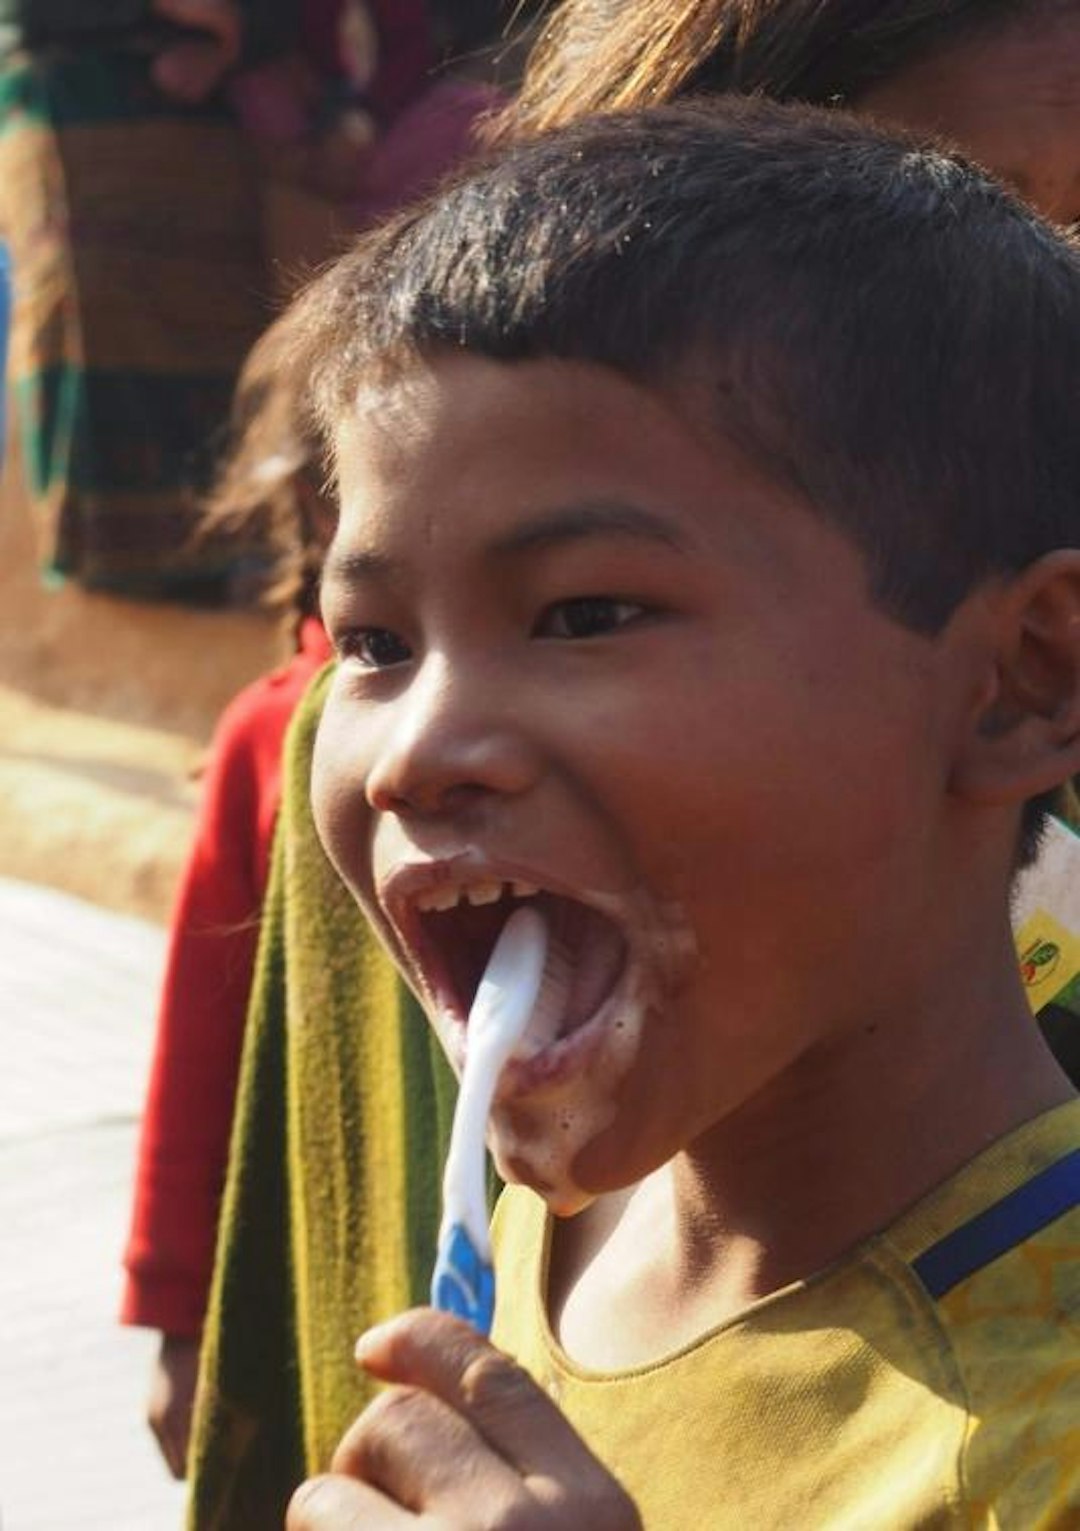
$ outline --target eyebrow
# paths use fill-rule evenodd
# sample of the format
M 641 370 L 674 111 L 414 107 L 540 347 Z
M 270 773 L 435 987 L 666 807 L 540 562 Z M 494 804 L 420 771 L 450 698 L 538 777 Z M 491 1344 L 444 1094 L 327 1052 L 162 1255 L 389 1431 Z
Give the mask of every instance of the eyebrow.
M 497 559 L 510 558 L 531 552 L 589 539 L 613 536 L 663 545 L 682 553 L 693 551 L 687 541 L 676 532 L 664 518 L 638 507 L 618 501 L 598 500 L 570 505 L 543 513 L 497 537 L 487 545 L 486 552 Z M 374 580 L 390 581 L 402 571 L 401 560 L 374 550 L 331 548 L 323 570 L 322 584 L 337 581 L 353 586 Z
M 617 536 L 664 545 L 682 553 L 690 550 L 687 543 L 664 518 L 636 506 L 617 501 L 599 500 L 579 503 L 545 513 L 508 531 L 490 544 L 489 551 L 498 557 L 511 556 L 564 543 L 602 537 Z
M 399 561 L 380 553 L 364 550 L 335 550 L 332 546 L 324 564 L 320 581 L 323 586 L 333 582 L 340 582 L 347 585 L 357 585 L 374 580 L 391 578 L 400 567 Z

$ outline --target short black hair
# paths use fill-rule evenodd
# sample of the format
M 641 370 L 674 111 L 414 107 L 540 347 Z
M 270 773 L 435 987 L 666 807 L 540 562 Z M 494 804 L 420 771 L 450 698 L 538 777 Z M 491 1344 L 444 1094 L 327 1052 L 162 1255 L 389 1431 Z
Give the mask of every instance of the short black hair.
M 428 353 L 465 352 L 508 362 L 539 357 L 589 361 L 659 386 L 692 363 L 713 381 L 718 426 L 853 541 L 866 558 L 871 597 L 899 622 L 936 633 L 972 587 L 1080 540 L 1080 258 L 1077 247 L 977 168 L 934 146 L 886 133 L 843 113 L 729 98 L 586 120 L 516 145 L 363 241 L 306 293 L 303 349 L 327 418 L 341 413 L 363 373 Z

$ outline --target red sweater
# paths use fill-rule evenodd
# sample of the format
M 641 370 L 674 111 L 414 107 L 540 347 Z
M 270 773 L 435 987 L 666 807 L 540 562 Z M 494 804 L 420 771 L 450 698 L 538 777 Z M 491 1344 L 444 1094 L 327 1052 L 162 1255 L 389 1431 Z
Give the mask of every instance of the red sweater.
M 182 879 L 174 912 L 154 1052 L 137 1161 L 132 1226 L 124 1261 L 127 1272 L 120 1319 L 179 1335 L 197 1335 L 202 1327 L 212 1269 L 219 1203 L 224 1180 L 246 1014 L 258 938 L 258 922 L 268 876 L 273 830 L 281 795 L 282 746 L 287 725 L 310 679 L 330 656 L 330 645 L 320 622 L 310 618 L 302 624 L 299 651 L 287 665 L 249 685 L 228 705 L 217 726 L 207 767 L 194 841 Z

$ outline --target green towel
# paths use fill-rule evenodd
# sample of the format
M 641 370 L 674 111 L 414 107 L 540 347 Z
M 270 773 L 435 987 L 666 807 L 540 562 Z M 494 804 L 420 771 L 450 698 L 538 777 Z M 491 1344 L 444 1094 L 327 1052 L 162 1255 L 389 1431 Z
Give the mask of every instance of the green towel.
M 439 1187 L 456 1086 L 423 1015 L 400 981 L 322 852 L 308 807 L 311 749 L 329 672 L 322 672 L 298 710 L 286 742 L 283 799 L 248 1022 L 192 1443 L 189 1527 L 196 1531 L 260 1531 L 281 1525 L 287 1500 L 302 1477 L 325 1468 L 341 1434 L 370 1396 L 371 1386 L 354 1368 L 354 1340 L 369 1325 L 426 1298 L 438 1225 Z

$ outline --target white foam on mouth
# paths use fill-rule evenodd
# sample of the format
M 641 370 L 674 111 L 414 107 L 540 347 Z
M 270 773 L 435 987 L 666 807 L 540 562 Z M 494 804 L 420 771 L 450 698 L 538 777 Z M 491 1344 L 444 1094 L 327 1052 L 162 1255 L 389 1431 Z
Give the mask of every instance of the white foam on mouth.
M 541 1191 L 551 1210 L 558 1215 L 573 1215 L 595 1198 L 579 1184 L 574 1166 L 581 1153 L 615 1120 L 620 1085 L 635 1063 L 651 1008 L 645 983 L 640 972 L 629 971 L 596 1015 L 599 1032 L 597 1050 L 587 1066 L 553 1090 L 547 1089 L 535 1103 L 515 1097 L 499 1115 L 496 1139 L 498 1167 L 506 1179 L 521 1178 Z
M 511 1164 L 520 1166 L 525 1179 L 545 1186 L 543 1193 L 551 1209 L 560 1215 L 573 1214 L 594 1199 L 593 1193 L 582 1188 L 574 1169 L 579 1156 L 613 1123 L 618 1111 L 618 1098 L 622 1083 L 634 1067 L 647 1025 L 663 1014 L 698 961 L 695 938 L 678 905 L 656 903 L 643 895 L 629 925 L 625 968 L 599 1008 L 596 1019 L 601 1032 L 599 1044 L 586 1069 L 568 1079 L 563 1087 L 534 1104 L 515 1099 L 512 1110 L 499 1113 L 497 1140 L 499 1168 L 512 1179 Z M 595 895 L 592 906 L 616 918 L 627 910 Z M 531 1044 L 533 1026 L 531 1022 L 526 1040 Z

